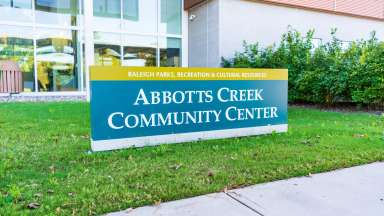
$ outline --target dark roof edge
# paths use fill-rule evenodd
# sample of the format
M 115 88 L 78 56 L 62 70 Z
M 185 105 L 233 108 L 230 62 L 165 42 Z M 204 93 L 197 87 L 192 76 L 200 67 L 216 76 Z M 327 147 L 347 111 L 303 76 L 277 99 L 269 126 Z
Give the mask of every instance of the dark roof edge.
M 208 0 L 184 0 L 184 10 L 188 10 L 195 6 L 196 6 Z

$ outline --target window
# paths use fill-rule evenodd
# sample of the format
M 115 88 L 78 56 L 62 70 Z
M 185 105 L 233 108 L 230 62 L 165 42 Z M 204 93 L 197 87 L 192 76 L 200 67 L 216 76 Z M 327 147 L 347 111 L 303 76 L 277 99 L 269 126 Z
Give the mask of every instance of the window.
M 0 7 L 11 7 L 11 0 L 0 0 Z
M 37 75 L 39 91 L 45 92 L 48 91 L 74 91 L 78 90 L 79 82 L 79 73 L 80 47 L 78 40 L 77 31 L 71 30 L 41 29 L 37 29 L 38 34 L 38 38 L 36 42 Z
M 175 38 L 162 38 L 160 41 L 160 66 L 169 67 L 180 67 L 181 65 L 181 39 Z
M 123 0 L 123 17 L 121 21 L 122 23 L 122 30 L 125 31 L 142 33 L 151 34 L 157 34 L 157 26 L 158 16 L 157 18 L 158 10 L 158 0 L 147 0 L 143 1 L 133 0 Z
M 32 9 L 32 1 L 30 0 L 14 0 L 10 2 L 14 4 L 12 6 L 15 8 L 19 8 Z
M 77 16 L 79 13 L 79 0 L 35 0 L 36 14 L 36 20 L 38 23 L 56 25 L 73 26 L 77 25 Z
M 120 0 L 93 0 L 93 12 L 94 16 L 105 17 L 119 18 L 121 17 L 121 13 Z
M 123 0 L 123 18 L 128 20 L 137 21 L 139 20 L 139 5 L 138 0 Z
M 94 16 L 93 21 L 93 28 L 97 31 L 104 31 L 108 30 L 112 31 L 116 31 L 120 30 L 121 26 L 121 15 L 120 0 L 93 0 L 93 12 Z
M 94 31 L 95 64 L 100 65 L 144 66 L 161 66 L 176 67 L 181 66 L 181 28 L 182 0 L 93 0 L 94 4 L 94 15 L 93 24 Z M 114 11 L 109 9 L 114 7 Z M 122 13 L 120 15 L 120 6 Z
M 5 26 L 0 26 L 0 68 L 5 69 L 8 67 L 15 68 L 15 67 L 19 68 L 22 73 L 22 78 L 23 87 L 22 87 L 25 92 L 31 92 L 35 90 L 34 81 L 34 60 L 33 39 L 32 28 L 25 27 Z
M 181 34 L 181 21 L 182 5 L 182 1 L 180 0 L 161 0 L 161 19 L 160 32 L 164 34 Z
M 123 49 L 124 53 L 122 66 L 156 66 L 156 57 L 157 41 L 156 37 L 148 36 L 141 36 L 127 35 L 123 35 Z
M 119 34 L 109 33 L 95 32 L 94 35 L 94 53 L 95 63 L 96 65 L 111 66 L 120 66 L 121 64 L 121 55 L 120 36 Z
M 32 4 L 31 0 L 0 0 L 0 7 L 6 7 L 19 8 L 32 9 Z
M 78 1 L 76 0 L 35 0 L 36 5 L 36 9 L 38 10 L 55 13 L 62 13 L 71 14 L 75 15 L 78 14 Z
M 0 20 L 8 20 L 14 22 L 32 22 L 33 20 L 32 5 L 32 0 L 0 0 Z

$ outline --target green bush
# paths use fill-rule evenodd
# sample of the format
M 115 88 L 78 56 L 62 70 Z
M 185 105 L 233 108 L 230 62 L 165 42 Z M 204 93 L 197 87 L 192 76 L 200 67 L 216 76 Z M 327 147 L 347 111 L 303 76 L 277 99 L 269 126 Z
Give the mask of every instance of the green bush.
M 332 40 L 315 48 L 312 42 L 314 34 L 313 30 L 309 31 L 304 37 L 296 30 L 289 29 L 283 36 L 278 46 L 275 45 L 265 48 L 260 47 L 258 43 L 254 44 L 248 44 L 244 41 L 244 51 L 235 53 L 234 58 L 230 59 L 222 59 L 222 63 L 223 67 L 245 68 L 288 68 L 289 72 L 289 100 L 292 102 L 307 102 L 323 104 L 330 104 L 342 102 L 352 102 L 360 104 L 378 105 L 384 103 L 384 41 L 380 43 L 373 32 L 369 40 L 361 40 L 352 42 L 349 47 L 344 47 L 341 41 L 337 39 L 335 28 L 331 32 Z

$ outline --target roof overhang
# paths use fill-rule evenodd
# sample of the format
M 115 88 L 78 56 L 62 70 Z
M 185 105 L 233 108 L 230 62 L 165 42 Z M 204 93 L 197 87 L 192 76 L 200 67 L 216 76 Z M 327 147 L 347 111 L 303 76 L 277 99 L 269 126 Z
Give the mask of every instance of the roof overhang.
M 184 0 L 184 9 L 187 10 L 207 0 Z
M 384 14 L 379 14 L 372 12 L 373 8 L 379 8 L 380 10 L 384 7 L 384 3 L 380 1 L 376 1 L 370 2 L 369 6 L 362 1 L 355 0 L 350 3 L 353 4 L 347 7 L 349 8 L 344 8 L 344 10 L 340 10 L 336 8 L 336 3 L 329 7 L 330 8 L 324 7 L 320 7 L 315 0 L 307 1 L 304 2 L 291 0 L 246 0 L 249 1 L 253 1 L 258 2 L 275 5 L 311 10 L 322 12 L 348 16 L 364 18 L 382 21 L 384 21 Z M 209 0 L 184 0 L 184 9 L 187 10 L 200 4 Z M 338 2 L 335 0 L 333 0 L 334 2 Z M 365 5 L 366 8 L 362 7 Z M 332 0 L 328 0 L 331 2 Z

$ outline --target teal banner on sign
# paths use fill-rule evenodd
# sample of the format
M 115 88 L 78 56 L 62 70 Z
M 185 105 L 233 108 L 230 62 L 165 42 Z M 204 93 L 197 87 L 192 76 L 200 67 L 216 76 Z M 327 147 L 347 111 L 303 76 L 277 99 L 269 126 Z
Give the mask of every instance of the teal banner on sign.
M 174 143 L 205 139 L 223 138 L 239 136 L 245 136 L 287 131 L 287 91 L 288 87 L 286 70 L 234 69 L 142 68 L 120 68 L 96 67 L 91 69 L 91 100 L 92 150 L 97 151 L 153 145 L 164 143 Z

